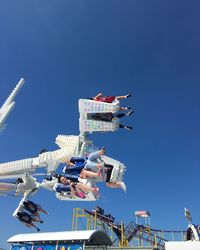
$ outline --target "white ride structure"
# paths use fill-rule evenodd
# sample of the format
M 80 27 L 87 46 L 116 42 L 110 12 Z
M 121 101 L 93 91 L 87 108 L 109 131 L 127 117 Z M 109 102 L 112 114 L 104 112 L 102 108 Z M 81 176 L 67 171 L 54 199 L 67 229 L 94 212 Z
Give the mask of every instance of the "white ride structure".
M 83 137 L 76 136 L 58 135 L 56 138 L 56 144 L 63 148 L 57 150 L 49 152 L 45 152 L 41 154 L 37 157 L 24 159 L 0 164 L 0 179 L 15 179 L 22 178 L 23 182 L 18 184 L 9 184 L 4 182 L 0 182 L 0 188 L 1 192 L 16 189 L 16 193 L 22 193 L 26 194 L 26 200 L 29 195 L 37 190 L 42 187 L 48 190 L 54 191 L 54 186 L 57 182 L 57 178 L 52 178 L 52 180 L 45 179 L 40 183 L 36 181 L 37 180 L 30 175 L 34 174 L 39 168 L 46 168 L 48 175 L 55 173 L 59 165 L 75 156 L 84 156 L 87 146 L 87 140 L 83 143 L 80 142 Z M 124 164 L 116 160 L 106 156 L 102 156 L 101 158 L 104 163 L 114 166 L 110 179 L 111 184 L 122 181 L 124 174 L 125 168 Z M 85 199 L 81 199 L 77 197 L 73 197 L 73 200 L 94 201 L 99 197 L 92 192 L 88 192 Z M 94 186 L 96 182 L 103 180 L 101 179 L 95 178 L 86 179 L 88 180 L 83 179 L 80 181 L 90 187 Z M 68 193 L 56 193 L 56 198 L 63 200 L 71 200 L 71 199 Z M 6 185 L 9 190 L 5 190 L 5 185 Z
M 5 127 L 5 123 L 4 123 L 10 112 L 11 112 L 15 105 L 14 99 L 17 94 L 25 82 L 23 78 L 20 79 L 20 80 L 9 96 L 0 109 L 0 130 L 2 131 Z
M 88 133 L 104 131 L 102 132 L 114 131 L 119 128 L 119 122 L 116 122 L 117 118 L 110 122 L 92 120 L 91 115 L 93 113 L 116 113 L 120 110 L 119 101 L 115 101 L 111 103 L 96 102 L 88 99 L 79 99 L 79 111 L 80 115 L 79 124 L 80 135 L 77 136 L 73 135 L 58 135 L 55 140 L 55 142 L 60 148 L 54 151 L 44 152 L 35 157 L 10 162 L 2 163 L 0 165 L 0 180 L 8 180 L 0 182 L 0 193 L 5 194 L 15 190 L 15 195 L 23 194 L 23 197 L 13 215 L 15 218 L 19 212 L 23 211 L 23 205 L 30 195 L 36 193 L 40 188 L 44 188 L 55 193 L 55 186 L 58 182 L 58 178 L 54 176 L 59 165 L 67 160 L 69 160 L 73 157 L 84 157 L 88 155 L 88 148 L 93 144 L 88 138 Z M 104 155 L 99 160 L 105 163 L 113 166 L 112 172 L 110 176 L 110 183 L 116 183 L 123 180 L 124 173 L 126 168 L 121 162 Z M 68 192 L 56 192 L 56 197 L 61 200 L 71 200 L 94 201 L 99 198 L 99 193 L 90 192 L 86 192 L 84 199 L 77 197 L 71 197 Z M 2 108 L 4 116 L 1 120 L 3 122 L 8 113 L 14 105 L 13 99 L 25 81 L 22 78 L 5 103 Z M 98 178 L 91 178 L 87 179 L 80 179 L 81 182 L 89 187 L 94 187 L 97 182 L 103 180 Z M 47 177 L 40 182 L 33 176 L 42 174 L 37 172 L 42 168 L 45 168 Z M 106 172 L 103 166 L 102 173 L 105 178 Z M 7 181 L 15 178 L 15 183 Z
M 110 121 L 103 121 L 92 118 L 92 114 L 98 114 L 103 113 L 101 114 L 110 113 L 117 113 L 120 109 L 120 104 L 118 100 L 116 100 L 112 103 L 98 102 L 93 100 L 87 99 L 80 99 L 79 102 L 79 114 L 80 112 L 79 124 L 80 132 L 84 133 L 85 132 L 90 132 L 88 133 L 97 132 L 103 132 L 114 131 L 118 129 L 119 129 L 119 119 L 115 117 Z

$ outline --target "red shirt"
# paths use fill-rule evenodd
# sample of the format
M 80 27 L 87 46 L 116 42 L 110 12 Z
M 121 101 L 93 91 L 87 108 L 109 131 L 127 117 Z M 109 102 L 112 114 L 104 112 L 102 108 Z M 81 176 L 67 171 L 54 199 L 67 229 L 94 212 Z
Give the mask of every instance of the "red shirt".
M 115 96 L 107 96 L 105 97 L 97 97 L 96 96 L 95 101 L 105 102 L 108 103 L 112 103 L 115 99 Z

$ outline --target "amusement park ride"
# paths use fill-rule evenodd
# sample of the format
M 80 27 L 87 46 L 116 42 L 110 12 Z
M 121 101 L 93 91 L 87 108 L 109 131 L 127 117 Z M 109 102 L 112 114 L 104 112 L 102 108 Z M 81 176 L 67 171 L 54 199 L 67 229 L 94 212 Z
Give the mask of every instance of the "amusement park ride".
M 5 102 L 0 109 L 0 129 L 1 131 L 6 128 L 5 127 L 6 125 L 4 123 L 9 114 L 14 107 L 15 105 L 14 99 L 17 94 L 21 88 L 24 83 L 25 82 L 23 78 L 18 82 L 18 83 Z
M 84 193 L 82 189 L 82 196 L 73 195 L 73 197 L 69 191 L 57 191 L 58 179 L 56 172 L 57 169 L 60 164 L 68 162 L 74 157 L 84 158 L 84 157 L 88 156 L 88 152 L 93 146 L 92 141 L 88 140 L 89 133 L 96 132 L 102 132 L 115 131 L 120 128 L 119 118 L 117 118 L 114 114 L 121 110 L 120 103 L 117 99 L 110 103 L 88 99 L 79 99 L 79 112 L 80 116 L 79 121 L 79 125 L 80 135 L 58 135 L 54 141 L 58 145 L 59 149 L 47 152 L 42 152 L 36 157 L 24 159 L 3 163 L 0 164 L 0 179 L 3 180 L 0 184 L 0 192 L 5 195 L 15 191 L 15 196 L 22 194 L 23 196 L 18 206 L 12 215 L 17 218 L 27 226 L 36 228 L 39 230 L 32 222 L 43 222 L 34 215 L 41 211 L 41 207 L 28 200 L 29 196 L 36 193 L 39 189 L 43 188 L 55 192 L 56 197 L 61 200 L 72 201 L 78 200 L 87 201 L 96 201 L 99 197 L 98 187 L 96 189 L 96 182 L 106 180 L 111 185 L 117 185 L 125 191 L 126 187 L 123 181 L 123 178 L 126 167 L 119 161 L 104 155 L 99 156 L 96 160 L 96 164 L 101 164 L 101 169 L 95 169 L 94 172 L 98 172 L 99 178 L 86 178 L 88 179 L 79 178 L 79 182 L 91 190 Z M 24 83 L 24 79 L 21 79 L 0 110 L 0 125 L 2 126 L 8 114 L 15 104 L 13 100 L 16 94 Z M 108 121 L 104 119 L 94 119 L 92 114 L 101 115 L 109 114 L 113 115 L 112 119 Z M 40 182 L 36 179 L 36 175 L 42 175 L 42 173 L 38 172 L 41 168 L 46 170 L 47 177 Z M 106 166 L 112 166 L 110 173 Z
M 152 249 L 161 250 L 165 249 L 166 250 L 186 250 L 195 250 L 200 249 L 200 227 L 192 223 L 192 219 L 189 211 L 185 208 L 185 216 L 188 222 L 188 226 L 187 230 L 169 230 L 155 229 L 151 228 L 150 221 L 150 214 L 148 210 L 143 210 L 135 211 L 136 222 L 132 221 L 127 225 L 123 222 L 115 222 L 115 218 L 110 214 L 105 213 L 104 209 L 98 206 L 96 208 L 90 211 L 85 209 L 75 208 L 73 212 L 72 226 L 72 230 L 101 230 L 106 232 L 110 237 L 113 243 L 113 246 L 117 246 L 120 248 L 135 247 L 133 246 L 142 247 L 152 247 Z
M 89 133 L 96 132 L 104 132 L 115 131 L 121 127 L 126 127 L 119 124 L 119 116 L 114 115 L 121 109 L 119 100 L 116 99 L 109 103 L 90 99 L 79 99 L 79 125 L 80 135 L 58 135 L 54 142 L 58 145 L 59 149 L 47 152 L 43 151 L 36 157 L 19 160 L 0 164 L 0 194 L 5 195 L 12 195 L 17 196 L 21 194 L 24 195 L 12 215 L 29 227 L 35 227 L 39 232 L 39 228 L 35 226 L 34 222 L 43 222 L 40 218 L 40 212 L 47 213 L 42 207 L 29 200 L 29 196 L 36 193 L 41 188 L 55 192 L 56 197 L 61 200 L 72 201 L 95 201 L 100 197 L 96 183 L 100 181 L 106 181 L 108 185 L 120 187 L 126 192 L 126 187 L 123 181 L 123 178 L 126 168 L 123 163 L 119 161 L 104 155 L 106 149 L 102 148 L 99 152 L 93 163 L 97 167 L 93 170 L 93 177 L 87 178 L 78 178 L 78 182 L 85 186 L 81 191 L 82 195 L 75 193 L 72 196 L 72 190 L 58 189 L 61 177 L 70 178 L 66 171 L 71 171 L 74 166 L 82 170 L 91 159 L 89 153 L 93 152 L 95 147 L 89 137 Z M 106 231 L 110 236 L 114 246 L 118 243 L 118 247 L 129 247 L 132 242 L 137 241 L 137 246 L 150 246 L 154 249 L 179 250 L 195 250 L 200 249 L 200 227 L 192 223 L 192 218 L 189 211 L 185 208 L 185 216 L 188 221 L 188 227 L 186 231 L 163 230 L 152 229 L 150 226 L 150 213 L 145 210 L 135 212 L 136 222 L 133 221 L 126 225 L 122 222 L 117 224 L 114 217 L 110 214 L 105 214 L 103 208 L 97 207 L 91 211 L 75 208 L 73 215 L 73 230 L 78 230 L 78 220 L 86 217 L 88 230 L 99 229 Z M 15 105 L 14 98 L 24 83 L 24 79 L 21 79 L 3 105 L 0 109 L 0 129 L 5 128 L 4 124 L 7 117 Z M 64 168 L 65 175 L 58 175 L 57 172 L 59 165 L 64 163 L 68 165 Z M 46 173 L 42 181 L 38 181 L 35 177 L 44 175 L 41 169 L 45 169 Z M 181 236 L 180 242 L 174 242 L 174 236 L 178 234 Z M 173 243 L 168 239 L 170 233 Z M 107 114 L 109 114 L 109 119 L 107 120 Z M 145 222 L 141 224 L 141 219 Z M 102 115 L 103 119 L 99 119 Z M 94 173 L 98 174 L 94 177 Z M 71 166 L 69 162 L 73 163 Z

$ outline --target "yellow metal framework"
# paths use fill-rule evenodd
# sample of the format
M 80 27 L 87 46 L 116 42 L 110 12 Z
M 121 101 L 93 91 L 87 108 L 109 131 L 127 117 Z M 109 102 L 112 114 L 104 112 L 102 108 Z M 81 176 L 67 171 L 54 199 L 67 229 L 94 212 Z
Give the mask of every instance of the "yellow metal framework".
M 184 232 L 180 231 L 171 231 L 157 230 L 157 231 L 150 228 L 150 226 L 143 227 L 136 229 L 138 230 L 131 240 L 128 241 L 126 237 L 126 230 L 123 222 L 121 222 L 121 224 L 119 228 L 119 230 L 121 234 L 119 238 L 115 240 L 114 245 L 118 245 L 118 247 L 123 248 L 134 246 L 138 246 L 142 247 L 149 246 L 153 246 L 158 249 L 161 249 L 161 241 L 163 241 L 167 232 L 168 236 L 168 240 L 169 239 L 169 235 L 171 232 L 171 237 L 173 241 L 174 239 L 174 234 L 180 233 L 178 234 L 182 236 L 182 241 L 184 237 Z M 112 224 L 107 223 L 102 220 L 98 218 L 97 213 L 93 210 L 93 214 L 89 214 L 83 209 L 78 208 L 74 208 L 73 211 L 72 225 L 72 229 L 73 231 L 78 230 L 101 230 L 107 233 L 113 242 L 115 237 Z
M 107 233 L 111 239 L 112 241 L 114 236 L 112 226 L 110 226 L 106 223 L 105 223 L 97 217 L 97 213 L 95 212 L 94 211 L 94 216 L 87 213 L 86 213 L 84 209 L 76 208 L 73 209 L 72 227 L 72 231 L 79 230 L 101 230 Z

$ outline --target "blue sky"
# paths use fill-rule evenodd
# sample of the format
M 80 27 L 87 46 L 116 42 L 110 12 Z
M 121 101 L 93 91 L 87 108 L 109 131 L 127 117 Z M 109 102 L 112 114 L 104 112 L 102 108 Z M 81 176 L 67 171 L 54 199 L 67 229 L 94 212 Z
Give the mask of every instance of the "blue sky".
M 199 11 L 200 3 L 195 0 L 192 4 L 187 1 L 153 1 L 119 0 L 58 1 L 48 0 L 40 1 L 10 0 L 1 2 L 0 15 L 0 32 L 1 36 L 0 47 L 0 103 L 3 103 L 9 93 L 21 77 L 25 78 L 26 82 L 16 99 L 17 105 L 7 121 L 7 128 L 0 136 L 0 161 L 3 162 L 36 156 L 43 147 L 52 150 L 58 149 L 53 140 L 59 134 L 78 135 L 78 99 L 92 96 L 99 92 L 109 95 L 117 95 L 132 93 L 134 97 L 122 102 L 133 107 L 135 114 L 130 118 L 124 118 L 123 123 L 133 125 L 134 131 L 121 130 L 114 133 L 94 134 L 90 137 L 98 147 L 106 146 L 108 155 L 125 163 L 127 170 L 125 178 L 127 185 L 127 195 L 120 190 L 112 190 L 101 185 L 101 199 L 96 203 L 74 202 L 63 202 L 56 200 L 54 194 L 43 190 L 31 199 L 40 204 L 50 212 L 50 216 L 44 218 L 45 222 L 41 227 L 41 231 L 54 231 L 71 230 L 72 211 L 74 207 L 91 209 L 97 205 L 102 206 L 108 213 L 112 213 L 118 222 L 122 220 L 126 223 L 135 220 L 133 211 L 144 208 L 151 212 L 151 224 L 153 228 L 170 229 L 185 229 L 187 224 L 184 219 L 183 208 L 188 207 L 193 214 L 194 222 L 200 223 L 198 192 L 199 188 L 200 138 L 200 87 L 199 60 L 200 56 Z M 13 234 L 31 232 L 11 216 L 20 199 L 13 199 L 9 197 L 1 197 L 0 218 L 1 225 L 5 225 L 0 236 L 1 247 L 6 246 L 5 241 Z

